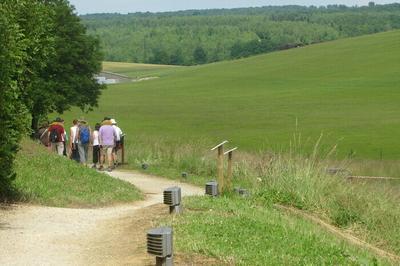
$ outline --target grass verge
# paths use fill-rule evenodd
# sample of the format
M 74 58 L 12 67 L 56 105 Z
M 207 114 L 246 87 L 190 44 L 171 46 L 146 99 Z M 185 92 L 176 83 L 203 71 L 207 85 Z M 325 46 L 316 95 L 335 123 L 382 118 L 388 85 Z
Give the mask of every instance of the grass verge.
M 45 148 L 29 140 L 22 140 L 22 149 L 18 154 L 16 162 L 16 167 L 17 177 L 14 184 L 19 194 L 19 200 L 26 202 L 50 206 L 65 207 L 93 207 L 109 205 L 126 202 L 131 202 L 142 198 L 141 193 L 132 185 L 126 182 L 115 179 L 105 174 L 99 173 L 94 170 L 84 167 L 72 161 L 54 154 L 50 154 Z
M 215 257 L 229 265 L 378 265 L 386 265 L 390 263 L 340 240 L 331 234 L 303 219 L 287 215 L 272 208 L 259 205 L 250 199 L 241 198 L 232 196 L 215 198 L 203 197 L 191 197 L 185 199 L 185 211 L 183 215 L 168 219 L 164 223 L 174 226 L 175 242 L 177 249 L 190 253 L 197 253 Z

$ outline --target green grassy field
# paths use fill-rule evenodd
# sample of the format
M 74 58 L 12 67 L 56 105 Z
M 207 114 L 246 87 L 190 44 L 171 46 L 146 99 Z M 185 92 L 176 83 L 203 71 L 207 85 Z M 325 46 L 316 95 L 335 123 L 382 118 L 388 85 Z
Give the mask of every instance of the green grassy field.
M 113 62 L 103 62 L 103 70 L 105 71 L 112 72 L 124 75 L 132 78 L 155 77 L 161 77 L 167 75 L 172 72 L 179 69 L 185 68 L 180 66 L 162 65 L 140 64 L 133 63 Z
M 399 155 L 400 138 L 394 137 L 400 135 L 400 104 L 400 86 L 400 31 L 383 33 L 314 45 L 230 62 L 225 62 L 195 67 L 169 69 L 160 79 L 145 82 L 110 86 L 103 94 L 98 109 L 85 116 L 93 123 L 106 115 L 114 116 L 132 140 L 138 135 L 167 139 L 172 142 L 185 142 L 189 140 L 205 139 L 215 143 L 223 139 L 228 139 L 243 150 L 288 150 L 294 132 L 301 133 L 304 147 L 311 147 L 322 132 L 323 142 L 327 148 L 337 143 L 339 159 L 348 156 L 364 159 L 396 159 Z M 108 66 L 107 69 L 126 74 L 132 71 L 127 63 L 124 68 Z M 76 110 L 67 114 L 68 119 L 82 115 Z
M 234 169 L 234 183 L 251 189 L 258 206 L 267 211 L 272 203 L 280 203 L 309 211 L 329 222 L 352 232 L 359 237 L 386 250 L 399 254 L 399 182 L 351 182 L 340 176 L 327 176 L 325 169 L 333 165 L 354 168 L 357 174 L 400 176 L 397 148 L 400 142 L 396 136 L 400 133 L 399 101 L 400 69 L 400 30 L 379 34 L 331 42 L 234 61 L 200 66 L 171 69 L 157 80 L 110 86 L 100 99 L 99 108 L 88 114 L 83 114 L 75 109 L 65 115 L 67 120 L 84 115 L 92 125 L 106 116 L 115 117 L 127 135 L 127 149 L 128 167 L 138 167 L 143 161 L 150 164 L 148 171 L 177 179 L 182 171 L 190 173 L 186 181 L 201 184 L 215 177 L 215 154 L 209 151 L 212 145 L 224 139 L 229 139 L 232 145 L 239 146 Z M 231 254 L 236 248 L 218 243 L 212 250 L 198 243 L 200 236 L 189 250 L 202 253 Z M 308 253 L 296 248 L 290 261 L 294 263 L 297 257 Z M 262 212 L 256 214 L 255 226 L 266 218 Z M 339 254 L 333 262 L 351 264 Z M 222 219 L 217 224 L 235 224 L 237 220 Z M 327 151 L 338 144 L 333 156 L 326 156 Z M 341 247 L 335 246 L 333 253 L 340 254 Z M 322 134 L 322 139 L 317 148 L 313 148 Z M 183 220 L 184 227 L 188 222 L 187 231 L 192 222 Z M 243 217 L 250 217 L 252 213 L 243 213 Z M 202 222 L 207 223 L 207 215 Z M 237 259 L 247 261 L 247 257 Z M 369 259 L 365 264 L 372 264 Z
M 48 152 L 45 148 L 25 139 L 22 143 L 22 149 L 18 154 L 16 162 L 16 169 L 17 177 L 14 184 L 19 194 L 19 200 L 25 202 L 50 206 L 65 207 L 94 207 L 112 205 L 118 203 L 124 203 L 136 201 L 142 198 L 142 194 L 132 185 L 126 182 L 115 179 L 105 174 L 99 173 L 94 170 L 82 166 L 70 160 Z

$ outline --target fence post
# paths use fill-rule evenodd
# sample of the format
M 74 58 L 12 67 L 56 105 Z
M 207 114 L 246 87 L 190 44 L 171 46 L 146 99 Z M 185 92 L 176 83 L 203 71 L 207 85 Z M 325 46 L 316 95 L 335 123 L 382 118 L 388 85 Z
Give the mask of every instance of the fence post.
M 224 166 L 223 162 L 224 160 L 224 156 L 223 145 L 227 143 L 228 143 L 228 141 L 224 141 L 211 149 L 211 151 L 218 150 L 217 157 L 217 176 L 218 188 L 218 192 L 221 193 L 224 191 L 224 179 L 223 170 Z
M 232 184 L 233 168 L 233 151 L 237 150 L 238 148 L 236 147 L 224 153 L 224 155 L 228 154 L 228 164 L 227 173 L 226 184 L 226 188 L 229 192 L 232 188 Z

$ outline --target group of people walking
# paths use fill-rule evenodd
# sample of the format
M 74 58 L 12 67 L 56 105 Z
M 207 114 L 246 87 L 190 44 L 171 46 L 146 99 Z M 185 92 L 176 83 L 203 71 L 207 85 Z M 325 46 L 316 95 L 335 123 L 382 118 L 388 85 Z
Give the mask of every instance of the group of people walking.
M 92 168 L 111 171 L 118 165 L 118 159 L 117 152 L 123 146 L 124 135 L 121 129 L 119 128 L 115 119 L 105 117 L 102 122 L 95 125 L 94 130 L 93 131 L 85 119 L 74 119 L 68 135 L 64 126 L 64 120 L 58 117 L 50 125 L 46 125 L 39 130 L 39 138 L 41 142 L 51 150 L 62 156 L 66 156 L 84 165 L 88 165 L 89 146 L 93 146 Z M 107 161 L 107 170 L 104 166 L 105 161 Z

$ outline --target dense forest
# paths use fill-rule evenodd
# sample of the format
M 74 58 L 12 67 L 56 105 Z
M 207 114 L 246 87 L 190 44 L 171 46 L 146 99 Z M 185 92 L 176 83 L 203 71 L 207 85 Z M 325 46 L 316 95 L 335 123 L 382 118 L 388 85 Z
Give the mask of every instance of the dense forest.
M 239 58 L 262 53 L 348 37 L 368 34 L 400 28 L 400 4 L 376 5 L 371 1 L 368 6 L 360 7 L 349 7 L 341 5 L 333 5 L 321 7 L 312 7 L 292 6 L 205 10 L 197 10 L 157 13 L 107 14 L 83 15 L 82 19 L 90 34 L 99 36 L 104 50 L 106 61 L 116 61 L 184 65 L 190 65 L 207 63 L 224 60 Z

